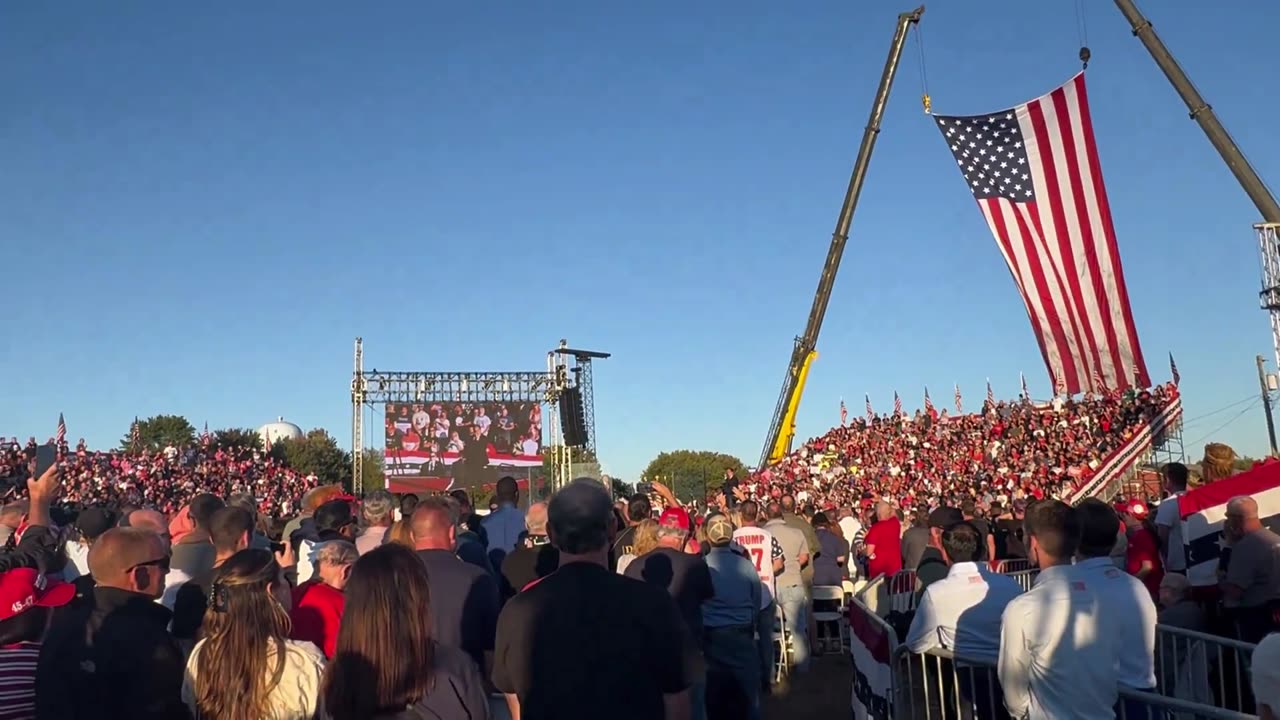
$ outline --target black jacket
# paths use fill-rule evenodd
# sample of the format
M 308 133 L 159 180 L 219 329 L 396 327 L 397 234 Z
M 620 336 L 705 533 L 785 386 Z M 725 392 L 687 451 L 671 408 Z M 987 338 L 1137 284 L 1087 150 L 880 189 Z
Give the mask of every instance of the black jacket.
M 166 631 L 171 612 L 147 596 L 111 587 L 96 587 L 90 602 L 55 621 L 41 649 L 36 678 L 37 720 L 121 719 L 154 720 L 184 719 L 191 717 L 180 695 L 186 665 L 179 647 Z
M 58 571 L 58 557 L 59 533 L 46 526 L 32 526 L 25 529 L 20 542 L 13 543 L 13 535 L 0 551 L 0 572 L 16 568 L 37 568 L 46 572 Z

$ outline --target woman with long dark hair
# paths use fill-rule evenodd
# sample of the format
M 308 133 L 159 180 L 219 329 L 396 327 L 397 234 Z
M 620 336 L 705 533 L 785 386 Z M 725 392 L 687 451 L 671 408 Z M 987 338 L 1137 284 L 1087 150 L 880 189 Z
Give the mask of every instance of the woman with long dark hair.
M 394 719 L 485 720 L 489 717 L 488 698 L 474 661 L 461 650 L 437 644 L 432 637 L 430 614 L 430 594 L 425 566 L 412 550 L 396 544 L 385 544 L 361 556 L 353 567 L 345 592 L 345 608 L 334 657 L 325 673 L 322 695 L 323 715 L 334 720 Z
M 271 551 L 247 549 L 236 553 L 219 567 L 212 583 L 208 608 L 203 623 L 204 637 L 192 650 L 181 695 L 196 717 L 202 720 L 309 720 L 315 713 L 324 666 L 324 655 L 310 642 L 290 640 L 290 589 Z

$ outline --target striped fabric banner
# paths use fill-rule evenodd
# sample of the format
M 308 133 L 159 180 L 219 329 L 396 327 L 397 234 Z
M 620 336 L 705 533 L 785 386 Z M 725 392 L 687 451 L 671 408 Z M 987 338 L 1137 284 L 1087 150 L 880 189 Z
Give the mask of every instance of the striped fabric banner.
M 1131 311 L 1089 113 L 1083 72 L 1047 95 L 1010 109 L 976 116 L 934 116 L 994 236 L 1019 289 L 1054 388 L 1065 388 L 1070 394 L 1130 389 L 1136 380 L 1143 388 L 1150 385 Z

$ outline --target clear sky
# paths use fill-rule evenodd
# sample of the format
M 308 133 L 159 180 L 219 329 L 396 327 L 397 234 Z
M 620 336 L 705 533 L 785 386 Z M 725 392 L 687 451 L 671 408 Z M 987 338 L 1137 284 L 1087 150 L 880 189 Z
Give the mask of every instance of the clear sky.
M 112 446 L 137 414 L 180 413 L 199 426 L 254 426 L 278 416 L 349 439 L 351 344 L 363 335 L 368 367 L 411 370 L 538 370 L 558 340 L 615 354 L 596 366 L 598 441 L 607 470 L 631 480 L 658 451 L 689 447 L 758 458 L 795 335 L 801 332 L 898 12 L 911 2 L 417 2 L 350 3 L 312 0 L 304 3 L 29 2 L 0 4 L 0 252 L 7 325 L 0 348 L 0 434 L 48 437 L 64 411 L 72 438 Z M 825 323 L 798 428 L 805 438 L 836 424 L 840 396 L 859 414 L 864 392 L 886 411 L 896 388 L 915 407 L 925 386 L 946 406 L 958 381 L 972 408 L 989 376 L 1001 397 L 1014 397 L 1023 370 L 1036 397 L 1051 391 L 1016 288 L 939 134 L 921 109 L 920 55 L 914 38 L 907 48 Z M 1200 439 L 1250 405 L 1195 419 L 1258 392 L 1254 354 L 1274 360 L 1266 317 L 1257 307 L 1259 276 L 1253 208 L 1111 2 L 1083 0 L 1093 61 L 1088 73 L 1094 123 L 1139 333 L 1154 378 L 1168 379 L 1167 351 L 1177 357 L 1187 404 L 1187 442 Z M 935 111 L 964 114 L 1000 110 L 1046 92 L 1079 70 L 1075 1 L 988 0 L 982 3 L 934 2 L 923 19 L 925 66 Z M 1273 42 L 1280 6 L 1269 0 L 1147 2 L 1156 27 L 1265 178 L 1280 178 Z M 1251 410 L 1213 436 L 1253 455 L 1266 450 L 1261 410 Z

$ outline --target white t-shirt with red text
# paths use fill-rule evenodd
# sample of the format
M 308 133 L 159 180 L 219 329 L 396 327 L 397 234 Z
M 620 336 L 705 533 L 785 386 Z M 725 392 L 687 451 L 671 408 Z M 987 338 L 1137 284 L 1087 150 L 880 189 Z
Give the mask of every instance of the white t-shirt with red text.
M 761 580 L 763 587 L 761 598 L 761 609 L 768 608 L 776 596 L 775 577 L 773 565 L 775 560 L 784 558 L 783 548 L 772 534 L 767 529 L 756 527 L 741 527 L 733 533 L 733 541 L 745 549 Z

